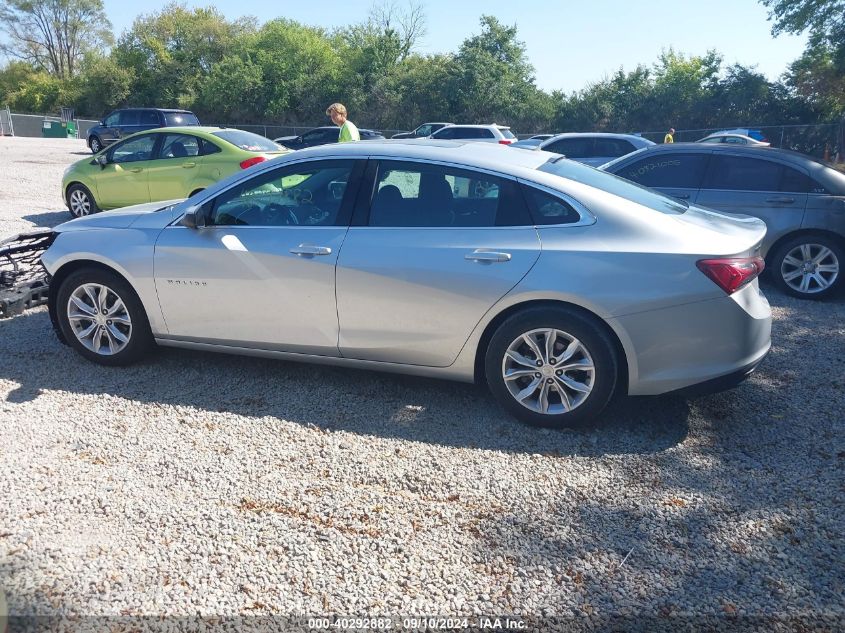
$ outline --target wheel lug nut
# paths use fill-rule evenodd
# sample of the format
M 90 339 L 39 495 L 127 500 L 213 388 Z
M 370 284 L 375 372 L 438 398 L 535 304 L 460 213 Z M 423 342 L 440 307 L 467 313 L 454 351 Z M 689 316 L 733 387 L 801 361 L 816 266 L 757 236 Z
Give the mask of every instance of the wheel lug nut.
M 536 373 L 534 374 L 535 378 L 540 378 L 541 376 L 541 374 L 540 373 Z
M 537 362 L 536 360 L 536 366 L 541 367 L 543 365 L 542 361 L 538 360 Z
M 554 381 L 550 378 L 548 379 L 547 380 L 547 384 L 552 384 L 553 382 Z
M 551 358 L 549 362 L 552 365 L 556 364 L 556 360 L 555 358 Z
M 557 370 L 556 373 L 557 376 L 560 376 L 564 373 L 560 370 Z

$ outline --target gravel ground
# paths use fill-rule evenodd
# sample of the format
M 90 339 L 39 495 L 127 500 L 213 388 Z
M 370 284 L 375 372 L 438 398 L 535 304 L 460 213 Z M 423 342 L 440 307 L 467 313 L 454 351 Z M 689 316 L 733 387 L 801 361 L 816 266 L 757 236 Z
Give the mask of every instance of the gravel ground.
M 838 631 L 845 625 L 845 475 L 845 300 L 817 304 L 790 299 L 765 286 L 775 313 L 772 352 L 755 375 L 734 391 L 689 401 L 673 397 L 624 400 L 613 407 L 597 430 L 557 432 L 525 428 L 500 411 L 479 387 L 360 371 L 162 349 L 132 368 L 111 369 L 87 363 L 55 339 L 44 307 L 0 322 L 0 581 L 13 615 L 460 614 L 534 614 L 663 617 L 677 615 L 829 617 Z M 82 141 L 0 138 L 0 237 L 36 226 L 51 226 L 68 218 L 58 187 L 63 167 L 87 154 Z

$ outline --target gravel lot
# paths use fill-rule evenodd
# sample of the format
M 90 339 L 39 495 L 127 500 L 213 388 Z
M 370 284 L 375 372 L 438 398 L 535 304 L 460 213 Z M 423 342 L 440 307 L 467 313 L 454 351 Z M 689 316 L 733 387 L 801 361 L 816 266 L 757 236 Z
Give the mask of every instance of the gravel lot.
M 677 615 L 778 615 L 831 618 L 835 630 L 845 626 L 845 300 L 818 304 L 791 299 L 765 285 L 775 313 L 772 353 L 753 377 L 734 391 L 689 401 L 669 396 L 618 402 L 596 430 L 555 432 L 525 428 L 500 411 L 479 387 L 367 372 L 163 349 L 131 369 L 110 369 L 89 364 L 55 339 L 44 307 L 0 322 L 0 579 L 12 615 L 481 614 L 629 615 L 660 618 Z M 70 219 L 59 194 L 63 167 L 88 155 L 83 141 L 0 138 L 0 237 Z

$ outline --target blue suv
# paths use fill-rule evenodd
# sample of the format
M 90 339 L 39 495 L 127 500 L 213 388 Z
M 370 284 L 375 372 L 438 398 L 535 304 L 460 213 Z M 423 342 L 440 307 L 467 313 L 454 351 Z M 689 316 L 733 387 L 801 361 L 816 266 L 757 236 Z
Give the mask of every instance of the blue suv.
M 186 110 L 151 108 L 127 108 L 113 111 L 97 125 L 90 128 L 87 134 L 87 143 L 92 152 L 96 154 L 105 147 L 116 141 L 133 133 L 160 127 L 201 125 L 195 114 Z

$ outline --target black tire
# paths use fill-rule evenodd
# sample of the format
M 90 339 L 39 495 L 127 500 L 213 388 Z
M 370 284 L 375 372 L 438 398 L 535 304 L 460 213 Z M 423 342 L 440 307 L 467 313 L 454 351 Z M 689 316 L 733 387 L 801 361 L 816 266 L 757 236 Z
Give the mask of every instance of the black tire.
M 96 154 L 102 150 L 104 146 L 103 142 L 97 136 L 93 136 L 89 138 L 89 146 L 92 152 L 92 154 Z
M 785 241 L 770 256 L 770 274 L 775 284 L 785 293 L 804 299 L 819 300 L 827 298 L 840 292 L 843 286 L 843 275 L 845 275 L 845 250 L 840 242 L 823 234 L 806 233 Z M 812 265 L 817 268 L 811 270 Z M 830 267 L 835 267 L 835 272 Z
M 536 426 L 558 428 L 584 426 L 594 422 L 613 397 L 617 385 L 619 361 L 613 344 L 601 326 L 589 317 L 573 309 L 537 307 L 527 309 L 510 317 L 501 324 L 491 338 L 485 357 L 485 372 L 488 385 L 495 398 L 510 413 L 523 422 Z M 506 383 L 503 375 L 506 354 L 510 345 L 524 334 L 545 328 L 553 329 L 568 335 L 568 339 L 559 335 L 553 351 L 553 357 L 561 358 L 563 351 L 573 338 L 578 340 L 586 354 L 579 351 L 570 361 L 578 360 L 587 364 L 592 361 L 593 373 L 574 370 L 555 370 L 549 361 L 542 369 L 531 368 L 532 375 Z M 516 391 L 530 386 L 536 378 L 542 388 L 543 381 L 551 381 L 546 399 L 550 409 L 559 408 L 562 412 L 541 413 L 520 403 L 509 389 L 509 383 Z M 570 390 L 557 381 L 558 372 L 581 386 L 589 385 L 592 390 L 578 403 L 581 393 L 573 391 L 569 411 L 563 410 L 563 391 L 570 399 Z M 522 354 L 523 359 L 536 360 Z
M 85 358 L 99 364 L 109 366 L 123 366 L 136 362 L 150 349 L 153 339 L 147 317 L 141 301 L 131 286 L 121 277 L 114 273 L 96 268 L 86 268 L 71 273 L 62 283 L 57 294 L 55 311 L 62 333 L 69 344 Z M 128 340 L 123 348 L 110 355 L 99 353 L 87 347 L 80 340 L 71 324 L 68 312 L 68 305 L 73 293 L 86 284 L 97 284 L 105 287 L 122 301 L 131 322 L 131 329 L 121 325 L 121 331 Z M 94 320 L 77 320 L 77 325 L 82 328 L 95 324 Z M 104 340 L 105 334 L 99 340 Z
M 83 185 L 77 183 L 68 187 L 66 194 L 66 203 L 71 214 L 74 218 L 83 217 L 100 211 L 95 199 L 88 188 Z

